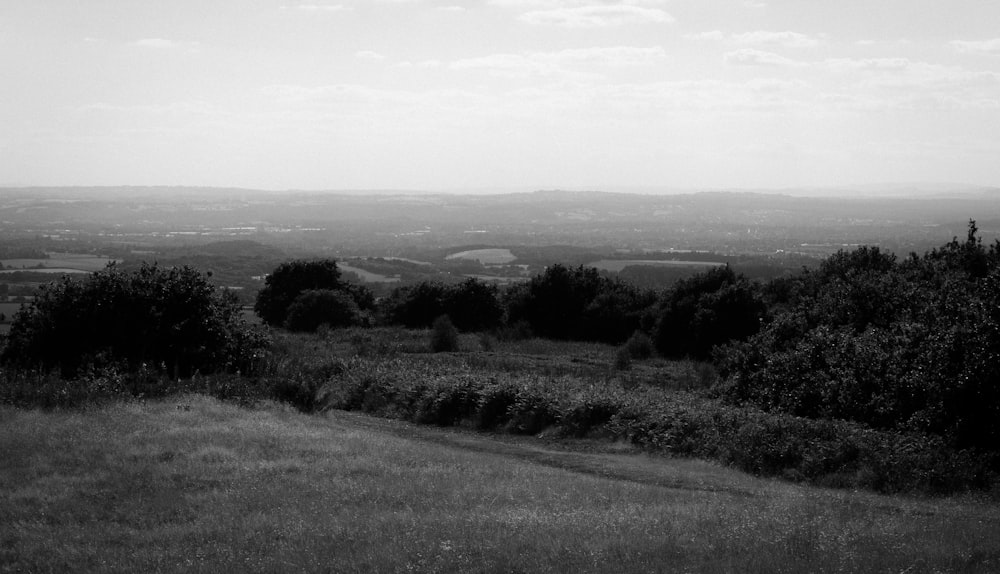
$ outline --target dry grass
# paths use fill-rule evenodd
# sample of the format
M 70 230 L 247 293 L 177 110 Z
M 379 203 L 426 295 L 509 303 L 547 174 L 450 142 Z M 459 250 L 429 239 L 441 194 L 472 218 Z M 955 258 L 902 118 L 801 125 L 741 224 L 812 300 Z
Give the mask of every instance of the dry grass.
M 627 453 L 557 450 L 533 440 L 494 440 L 476 435 L 413 426 L 337 412 L 323 417 L 301 415 L 279 406 L 250 411 L 194 395 L 162 402 L 114 405 L 81 412 L 0 411 L 0 571 L 137 571 L 538 572 L 987 572 L 1000 570 L 1000 509 L 970 499 L 916 500 L 813 489 L 751 478 L 707 463 L 656 459 Z

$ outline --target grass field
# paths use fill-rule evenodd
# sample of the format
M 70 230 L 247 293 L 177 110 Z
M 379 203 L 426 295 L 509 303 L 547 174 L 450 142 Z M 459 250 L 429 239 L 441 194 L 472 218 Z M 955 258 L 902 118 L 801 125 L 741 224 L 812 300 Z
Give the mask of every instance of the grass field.
M 1000 508 L 972 498 L 912 499 L 816 489 L 754 478 L 708 463 L 645 457 L 619 445 L 578 442 L 552 444 L 529 438 L 500 438 L 412 425 L 339 412 L 312 417 L 273 405 L 250 411 L 194 395 L 158 402 L 117 404 L 66 413 L 0 409 L 0 571 L 201 572 L 898 572 L 994 572 L 1000 569 Z

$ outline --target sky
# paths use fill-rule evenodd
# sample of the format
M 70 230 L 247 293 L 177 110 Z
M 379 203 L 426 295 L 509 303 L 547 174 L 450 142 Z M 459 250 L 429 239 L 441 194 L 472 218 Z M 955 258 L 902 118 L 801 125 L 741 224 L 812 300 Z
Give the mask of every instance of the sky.
M 321 190 L 394 189 L 448 191 L 487 189 L 745 189 L 917 182 L 1000 184 L 1000 1 L 980 0 L 433 0 L 0 0 L 0 185 L 182 185 Z

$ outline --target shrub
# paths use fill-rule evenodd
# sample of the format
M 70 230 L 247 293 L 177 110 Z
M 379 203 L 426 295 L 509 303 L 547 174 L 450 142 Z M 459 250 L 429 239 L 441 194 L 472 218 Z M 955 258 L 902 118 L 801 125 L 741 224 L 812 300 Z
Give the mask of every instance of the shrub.
M 614 363 L 614 367 L 616 370 L 623 371 L 630 370 L 632 365 L 632 356 L 628 347 L 624 346 L 619 348 L 615 355 Z
M 761 331 L 745 341 L 720 350 L 717 359 L 725 382 L 722 391 L 731 400 L 805 417 L 855 421 L 879 429 L 933 434 L 944 438 L 951 446 L 980 448 L 1000 452 L 1000 292 L 1000 242 L 987 249 L 976 236 L 976 225 L 971 222 L 966 242 L 954 241 L 921 257 L 914 254 L 903 262 L 874 248 L 865 247 L 831 256 L 817 271 L 804 273 L 796 287 L 797 292 Z
M 655 349 L 651 338 L 642 331 L 636 330 L 625 344 L 625 346 L 631 358 L 641 360 L 651 358 Z
M 430 346 L 433 352 L 452 352 L 458 350 L 458 331 L 453 324 L 447 315 L 442 315 L 435 320 L 431 332 Z
M 58 368 L 65 377 L 73 378 L 85 367 L 101 368 L 113 363 L 133 372 L 152 364 L 175 376 L 188 376 L 197 371 L 205 373 L 229 370 L 249 370 L 267 342 L 263 334 L 245 322 L 235 296 L 225 290 L 219 294 L 206 277 L 189 267 L 165 269 L 144 263 L 136 272 L 125 272 L 112 265 L 81 280 L 67 277 L 43 287 L 33 302 L 22 308 L 16 316 L 0 360 L 23 367 Z
M 551 377 L 520 374 L 485 372 L 465 364 L 443 372 L 438 363 L 398 359 L 354 360 L 347 365 L 343 374 L 319 390 L 317 407 L 361 410 L 373 414 L 438 425 L 472 424 L 480 429 L 532 435 L 551 428 L 567 436 L 598 435 L 628 441 L 647 450 L 683 456 L 718 460 L 745 471 L 828 486 L 870 489 L 885 492 L 945 493 L 989 487 L 998 458 L 982 451 L 954 449 L 937 437 L 922 434 L 872 430 L 849 422 L 808 419 L 746 407 L 736 407 L 691 393 L 646 387 L 630 388 L 612 383 L 597 385 L 573 376 Z

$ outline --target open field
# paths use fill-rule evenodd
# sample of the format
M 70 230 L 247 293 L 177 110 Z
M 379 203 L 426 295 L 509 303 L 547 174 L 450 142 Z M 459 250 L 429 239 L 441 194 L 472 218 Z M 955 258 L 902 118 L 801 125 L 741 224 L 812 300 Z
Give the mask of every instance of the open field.
M 117 404 L 73 412 L 42 412 L 0 408 L 0 541 L 0 571 L 185 572 L 189 571 L 488 572 L 992 572 L 1000 568 L 1000 508 L 971 498 L 922 500 L 816 489 L 753 478 L 709 463 L 650 458 L 618 445 L 579 443 L 548 444 L 535 439 L 493 438 L 470 433 L 415 426 L 335 411 L 322 416 L 306 416 L 276 405 L 248 411 L 196 395 L 158 402 Z
M 65 267 L 55 267 L 53 268 L 48 267 L 44 268 L 17 268 L 0 270 L 0 274 L 9 274 L 28 271 L 33 273 L 56 274 L 83 274 L 90 273 L 90 271 Z
M 481 249 L 465 251 L 449 255 L 445 258 L 449 260 L 456 259 L 476 260 L 485 265 L 502 265 L 510 263 L 517 259 L 510 249 L 490 248 L 488 249 Z
M 588 266 L 607 271 L 620 272 L 628 266 L 636 266 L 671 267 L 692 268 L 703 270 L 724 265 L 723 263 L 716 262 L 673 260 L 613 260 L 608 259 L 591 262 Z
M 90 272 L 102 270 L 108 263 L 116 260 L 105 257 L 101 257 L 83 254 L 63 253 L 52 253 L 49 258 L 15 259 L 5 259 L 0 262 L 6 269 L 21 270 L 35 270 L 39 267 L 64 272 L 71 270 L 79 272 Z
M 357 267 L 338 262 L 338 268 L 343 271 L 353 273 L 359 276 L 364 282 L 375 283 L 395 283 L 400 281 L 400 277 L 391 277 L 373 272 Z

